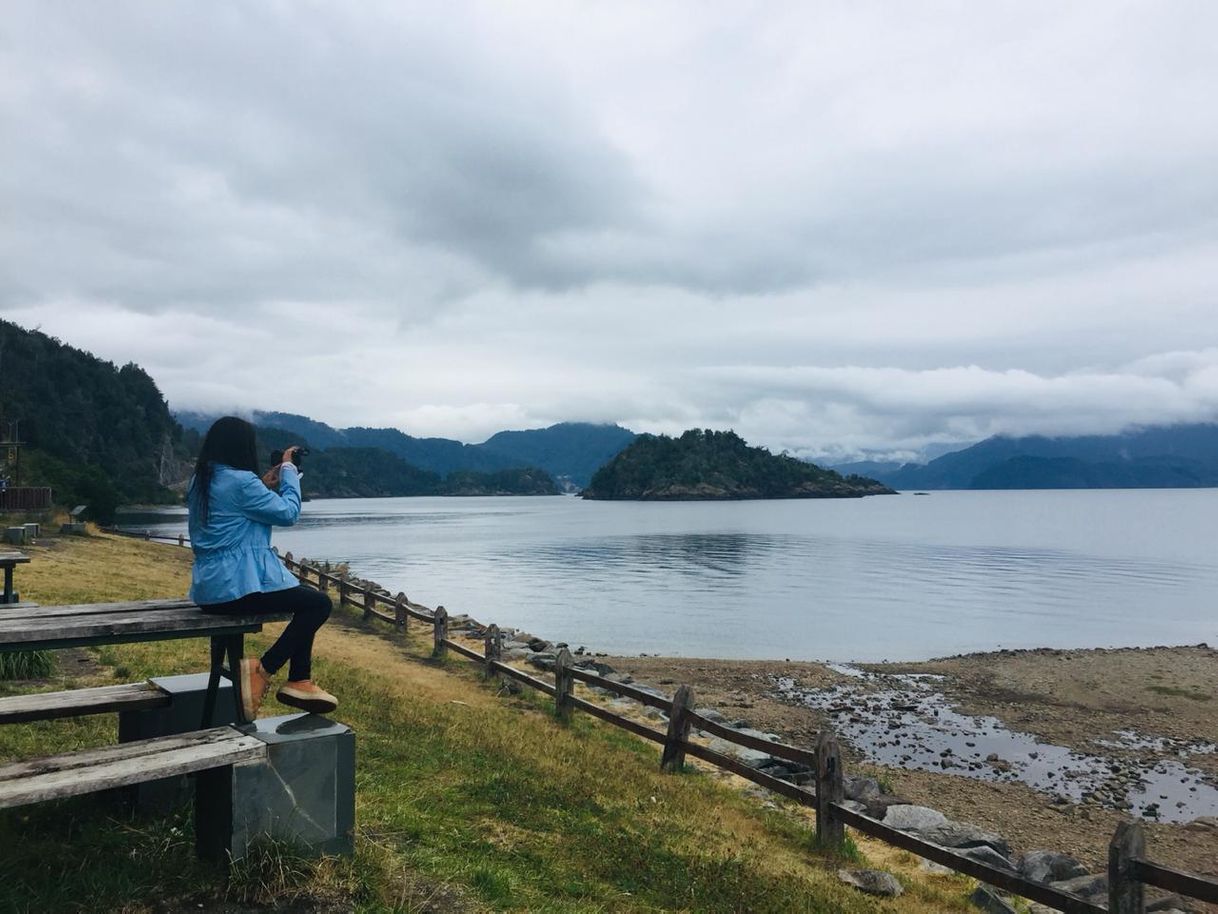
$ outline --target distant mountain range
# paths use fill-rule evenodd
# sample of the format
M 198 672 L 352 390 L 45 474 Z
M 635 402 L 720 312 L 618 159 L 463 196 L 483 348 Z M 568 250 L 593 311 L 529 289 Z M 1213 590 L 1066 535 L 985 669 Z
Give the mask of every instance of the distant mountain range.
M 467 444 L 446 438 L 416 438 L 393 428 L 354 427 L 339 429 L 301 415 L 278 412 L 257 411 L 252 419 L 260 429 L 277 429 L 300 436 L 313 449 L 321 451 L 332 449 L 374 448 L 389 452 L 416 468 L 443 476 L 460 471 L 488 473 L 524 467 L 539 467 L 554 476 L 560 483 L 576 489 L 586 486 L 597 469 L 636 439 L 635 433 L 616 425 L 570 422 L 557 424 L 544 429 L 500 432 L 481 444 Z M 174 416 L 184 428 L 203 434 L 219 415 L 179 410 Z
M 1015 437 L 997 436 L 937 458 L 923 465 L 888 463 L 870 461 L 842 464 L 832 467 L 842 473 L 855 473 L 875 478 L 898 490 L 1093 488 L 1181 488 L 1218 486 L 1218 424 L 1192 424 L 1147 428 L 1109 436 L 1048 437 L 1040 436 Z

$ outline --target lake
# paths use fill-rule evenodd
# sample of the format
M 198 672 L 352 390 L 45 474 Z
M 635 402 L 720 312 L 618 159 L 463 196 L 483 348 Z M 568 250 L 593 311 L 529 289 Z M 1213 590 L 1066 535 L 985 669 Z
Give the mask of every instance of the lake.
M 912 660 L 997 648 L 1134 646 L 1218 642 L 1218 489 L 945 492 L 835 500 L 652 503 L 585 501 L 573 497 L 403 498 L 308 501 L 296 528 L 276 530 L 275 543 L 299 557 L 349 561 L 353 572 L 424 603 L 599 651 L 711 657 L 853 661 Z M 183 510 L 119 518 L 126 526 L 176 534 L 186 529 Z

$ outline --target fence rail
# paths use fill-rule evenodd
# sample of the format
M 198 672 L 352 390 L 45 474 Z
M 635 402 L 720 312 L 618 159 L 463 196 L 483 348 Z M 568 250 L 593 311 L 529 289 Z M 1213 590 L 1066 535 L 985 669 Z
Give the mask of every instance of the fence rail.
M 147 530 L 143 531 L 125 530 L 113 527 L 99 527 L 101 531 L 108 534 L 151 541 L 172 543 L 182 547 L 190 544 L 189 538 L 184 534 L 173 535 L 163 534 L 155 534 Z
M 449 650 L 482 667 L 487 675 L 505 676 L 554 698 L 557 716 L 565 720 L 576 709 L 664 747 L 663 769 L 679 770 L 687 754 L 817 810 L 816 831 L 818 847 L 838 847 L 844 839 L 844 825 L 961 873 L 1067 914 L 1145 914 L 1144 887 L 1150 885 L 1202 901 L 1218 903 L 1218 880 L 1178 871 L 1144 858 L 1144 830 L 1138 821 L 1120 824 L 1109 848 L 1109 903 L 1107 907 L 983 862 L 895 828 L 843 804 L 845 774 L 835 738 L 827 728 L 819 734 L 815 751 L 761 739 L 725 726 L 694 710 L 692 689 L 683 685 L 669 698 L 574 667 L 574 657 L 563 647 L 555 659 L 554 685 L 499 660 L 500 636 L 496 626 L 489 627 L 483 654 L 448 637 L 448 614 L 442 605 L 433 610 L 409 601 L 402 592 L 393 597 L 369 587 L 358 587 L 337 574 L 286 554 L 283 562 L 301 581 L 325 591 L 336 587 L 341 603 L 362 609 L 366 618 L 380 618 L 405 631 L 411 618 L 433 626 L 435 656 L 442 656 Z M 810 767 L 816 774 L 815 792 L 754 768 L 736 758 L 689 739 L 693 727 L 725 741 Z M 669 713 L 666 733 L 572 694 L 576 680 Z M 377 604 L 395 608 L 392 616 L 375 610 Z

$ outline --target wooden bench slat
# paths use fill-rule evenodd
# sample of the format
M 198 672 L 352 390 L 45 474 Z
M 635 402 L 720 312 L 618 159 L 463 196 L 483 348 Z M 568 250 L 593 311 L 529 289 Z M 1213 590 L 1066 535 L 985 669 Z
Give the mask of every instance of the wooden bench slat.
M 13 762 L 0 766 L 0 785 L 11 779 L 19 779 L 34 774 L 71 770 L 110 761 L 137 758 L 166 750 L 222 743 L 241 734 L 230 726 L 221 726 L 207 729 L 86 749 L 55 756 L 36 758 Z
M 143 682 L 74 690 L 36 693 L 0 698 L 0 724 L 16 723 L 29 721 L 166 706 L 170 701 L 169 695 L 149 682 Z
M 86 628 L 101 626 L 139 627 L 177 622 L 195 622 L 220 625 L 236 622 L 255 621 L 259 618 L 252 615 L 234 616 L 207 615 L 190 606 L 176 609 L 151 612 L 132 611 L 127 613 L 81 615 L 65 618 L 24 618 L 11 620 L 0 618 L 0 639 L 9 631 L 76 631 Z
M 147 633 L 179 632 L 183 635 L 204 635 L 211 631 L 228 630 L 246 627 L 259 627 L 263 624 L 291 619 L 289 614 L 268 614 L 241 616 L 206 615 L 192 608 L 168 613 L 149 613 L 126 615 L 83 616 L 68 620 L 0 620 L 0 648 L 30 642 L 53 642 L 57 640 L 76 643 L 88 639 Z
M 0 768 L 0 809 L 84 794 L 217 767 L 266 756 L 266 745 L 256 738 L 244 735 L 229 726 L 189 734 L 161 737 L 17 763 Z
M 138 601 L 126 601 L 102 604 L 75 604 L 38 607 L 37 603 L 31 604 L 25 603 L 5 605 L 0 603 L 0 620 L 6 620 L 22 618 L 38 619 L 139 611 L 146 612 L 151 611 L 172 610 L 195 607 L 194 603 L 187 598 L 167 600 L 163 599 Z M 37 608 L 38 611 L 23 612 Z

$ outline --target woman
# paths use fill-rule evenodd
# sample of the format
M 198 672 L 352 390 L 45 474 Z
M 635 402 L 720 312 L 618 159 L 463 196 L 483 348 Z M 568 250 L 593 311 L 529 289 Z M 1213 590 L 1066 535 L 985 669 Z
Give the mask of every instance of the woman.
M 257 446 L 254 426 L 238 417 L 225 417 L 214 422 L 204 439 L 188 492 L 189 528 L 194 556 L 190 597 L 205 613 L 246 616 L 267 613 L 293 613 L 292 619 L 276 642 L 260 659 L 241 659 L 238 673 L 243 715 L 247 721 L 254 720 L 277 671 L 288 662 L 288 681 L 275 695 L 281 703 L 315 713 L 329 713 L 337 707 L 337 699 L 311 681 L 311 657 L 314 635 L 332 611 L 330 597 L 298 584 L 270 547 L 271 527 L 295 524 L 301 508 L 299 473 L 292 461 L 296 446 L 284 451 L 283 462 L 260 478 L 257 474 Z

